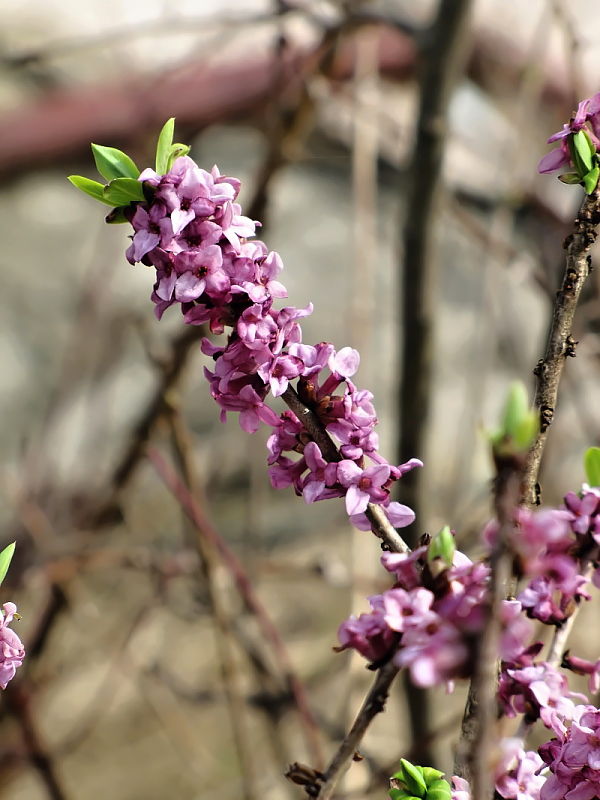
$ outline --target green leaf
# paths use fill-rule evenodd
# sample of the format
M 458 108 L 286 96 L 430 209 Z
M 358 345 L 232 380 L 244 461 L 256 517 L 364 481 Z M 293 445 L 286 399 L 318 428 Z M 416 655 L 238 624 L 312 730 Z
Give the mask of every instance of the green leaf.
M 6 575 L 11 562 L 12 558 L 14 554 L 15 548 L 16 543 L 14 542 L 4 548 L 0 554 L 0 584 L 2 583 Z
M 585 190 L 588 195 L 593 193 L 598 183 L 598 179 L 600 175 L 600 168 L 597 165 L 583 176 L 583 182 Z
M 156 153 L 156 171 L 160 176 L 168 172 L 174 132 L 175 118 L 173 117 L 167 120 L 160 133 L 158 139 Z
M 191 148 L 187 145 L 179 143 L 176 143 L 171 145 L 171 146 L 167 162 L 167 167 L 166 172 L 170 171 L 172 167 L 175 160 L 180 157 L 188 154 Z
M 426 796 L 426 800 L 451 800 L 451 787 L 447 781 L 438 779 L 431 784 L 428 788 Z
M 591 447 L 586 452 L 584 456 L 584 466 L 588 484 L 592 487 L 600 487 L 600 447 Z
M 392 800 L 421 800 L 421 798 L 414 796 L 407 792 L 401 789 L 389 789 L 389 795 Z
M 103 203 L 113 206 L 115 204 L 106 199 L 104 192 L 105 186 L 99 182 L 77 175 L 72 175 L 67 178 L 74 186 L 86 194 Z
M 503 414 L 502 425 L 503 432 L 507 435 L 512 437 L 523 419 L 529 410 L 529 404 L 527 391 L 523 383 L 519 381 L 515 381 L 510 386 Z
M 427 550 L 427 561 L 430 562 L 436 558 L 440 558 L 450 567 L 452 564 L 455 551 L 455 541 L 449 526 L 446 525 L 434 536 Z M 431 770 L 436 773 L 438 779 L 443 773 L 428 767 L 423 769 Z
M 124 206 L 133 201 L 141 201 L 145 200 L 142 183 L 132 178 L 118 178 L 111 181 L 104 189 L 103 194 L 105 201 L 114 206 Z
M 105 218 L 105 222 L 109 224 L 119 224 L 126 223 L 130 221 L 125 215 L 125 207 L 117 207 L 112 210 Z
M 521 451 L 528 449 L 536 435 L 538 430 L 539 421 L 537 412 L 529 407 L 527 390 L 522 382 L 517 381 L 512 383 L 509 389 L 504 409 L 500 431 L 492 439 L 492 443 L 497 447 L 505 445 Z
M 409 792 L 416 796 L 421 798 L 424 797 L 427 787 L 422 773 L 417 766 L 414 765 L 405 759 L 401 759 L 401 770 L 402 774 L 401 779 L 405 784 Z
M 422 767 L 421 770 L 426 784 L 429 788 L 435 780 L 436 781 L 442 778 L 444 774 L 442 771 L 435 769 L 431 767 Z
M 595 149 L 590 140 L 587 134 L 584 130 L 580 130 L 573 135 L 573 146 L 575 151 L 584 167 L 586 172 L 592 169 L 593 163 L 593 158 L 595 154 Z
M 569 185 L 574 185 L 579 184 L 583 181 L 581 177 L 578 173 L 572 172 L 570 173 L 564 173 L 558 176 L 558 179 L 562 182 Z
M 134 179 L 139 176 L 140 171 L 130 157 L 123 152 L 115 148 L 103 146 L 92 143 L 91 146 L 97 170 L 102 176 L 108 180 L 125 177 Z

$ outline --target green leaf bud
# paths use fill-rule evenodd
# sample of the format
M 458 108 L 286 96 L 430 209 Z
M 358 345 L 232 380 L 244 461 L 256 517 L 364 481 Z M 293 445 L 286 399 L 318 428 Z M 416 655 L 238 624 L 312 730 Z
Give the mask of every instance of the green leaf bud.
M 600 169 L 597 165 L 588 172 L 583 176 L 583 182 L 585 190 L 588 195 L 592 193 L 595 189 L 598 183 L 598 179 L 600 175 Z
M 156 171 L 159 175 L 163 175 L 169 171 L 169 162 L 173 141 L 175 118 L 173 117 L 168 119 L 161 130 L 158 139 L 156 153 Z
M 418 797 L 423 798 L 427 788 L 425 780 L 422 773 L 418 767 L 405 759 L 401 759 L 401 768 L 399 776 L 402 781 L 406 786 L 409 792 Z
M 0 584 L 2 583 L 6 575 L 11 562 L 12 558 L 14 554 L 16 543 L 14 542 L 5 547 L 0 553 Z
M 92 143 L 91 146 L 97 170 L 106 180 L 110 181 L 116 178 L 135 178 L 139 177 L 140 171 L 130 157 L 122 151 L 115 148 L 98 145 Z
M 442 778 L 444 774 L 443 772 L 434 768 L 430 767 L 420 767 L 427 787 L 430 787 L 433 782 L 438 780 Z
M 588 484 L 592 487 L 600 487 L 600 447 L 590 447 L 586 452 L 584 456 L 584 464 L 585 472 Z
M 427 550 L 427 561 L 430 562 L 437 558 L 441 558 L 448 567 L 452 566 L 455 550 L 456 550 L 454 537 L 451 532 L 450 527 L 446 525 L 434 536 Z M 423 768 L 438 773 L 438 777 L 443 774 L 429 767 Z

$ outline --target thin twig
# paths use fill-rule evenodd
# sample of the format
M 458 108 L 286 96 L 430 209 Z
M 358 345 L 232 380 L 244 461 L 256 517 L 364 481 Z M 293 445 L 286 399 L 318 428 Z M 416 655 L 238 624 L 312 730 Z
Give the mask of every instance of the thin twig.
M 550 324 L 545 354 L 534 370 L 537 380 L 535 403 L 540 413 L 540 430 L 529 452 L 524 479 L 524 501 L 532 507 L 539 503 L 538 475 L 549 429 L 554 417 L 560 379 L 566 358 L 575 355 L 575 343 L 572 337 L 573 319 L 583 285 L 590 272 L 591 260 L 590 250 L 597 237 L 597 227 L 600 222 L 600 190 L 597 186 L 595 191 L 584 199 L 574 225 L 573 231 L 565 241 L 567 252 L 565 269 L 560 290 L 557 292 Z
M 557 627 L 553 635 L 546 658 L 547 662 L 554 667 L 558 667 L 562 660 L 562 656 L 566 648 L 567 642 L 572 630 L 581 606 L 581 603 L 575 607 L 573 612 L 560 627 Z M 590 579 L 595 566 L 589 564 L 581 573 L 586 579 Z
M 501 631 L 501 607 L 506 595 L 511 572 L 511 555 L 508 544 L 514 525 L 514 510 L 518 505 L 521 494 L 521 476 L 524 460 L 516 457 L 502 460 L 499 464 L 496 482 L 495 511 L 499 526 L 493 550 L 490 559 L 490 579 L 488 600 L 485 609 L 485 620 L 482 634 L 477 651 L 474 676 L 470 688 L 468 706 L 464 717 L 458 754 L 459 774 L 472 782 L 473 797 L 482 800 L 492 797 L 493 791 L 492 771 L 490 767 L 490 753 L 495 733 L 499 642 Z
M 316 764 L 322 764 L 321 747 L 317 725 L 309 705 L 304 687 L 294 669 L 285 644 L 267 609 L 257 595 L 249 578 L 237 557 L 198 505 L 182 481 L 158 450 L 149 446 L 148 457 L 162 480 L 188 516 L 219 554 L 232 577 L 246 607 L 255 617 L 265 638 L 270 644 L 281 666 L 298 710 L 310 756 Z
M 31 696 L 27 685 L 22 681 L 9 685 L 4 694 L 4 699 L 7 706 L 20 728 L 27 752 L 27 756 L 33 766 L 36 770 L 45 788 L 50 800 L 67 800 L 68 796 L 59 778 L 53 758 L 43 742 L 31 707 Z
M 448 126 L 447 117 L 451 96 L 465 66 L 468 50 L 469 21 L 473 0 L 441 0 L 436 18 L 423 40 L 421 58 L 424 66 L 420 83 L 420 108 L 404 213 L 402 278 L 401 283 L 402 322 L 401 367 L 399 387 L 399 460 L 418 454 L 424 457 L 433 389 L 433 346 L 437 265 L 434 237 L 442 178 L 442 163 Z M 406 685 L 410 718 L 411 750 L 418 754 L 417 763 L 432 764 L 431 748 L 425 743 L 429 741 L 429 707 L 427 690 Z M 425 517 L 421 501 L 423 476 L 420 470 L 414 470 L 404 477 L 400 488 L 402 500 L 415 511 L 417 521 L 422 526 Z M 416 546 L 417 530 L 414 524 L 407 531 L 409 544 Z
M 172 341 L 170 349 L 170 357 L 163 364 L 158 384 L 154 392 L 133 428 L 126 448 L 114 470 L 108 495 L 95 507 L 84 514 L 85 520 L 93 526 L 113 521 L 122 491 L 128 483 L 145 452 L 145 448 L 157 423 L 162 416 L 169 411 L 169 396 L 176 388 L 181 379 L 189 355 L 194 344 L 200 341 L 204 333 L 203 327 L 186 326 L 176 335 Z
M 461 75 L 468 54 L 467 41 L 472 0 L 441 0 L 436 18 L 424 40 L 422 59 L 424 66 L 420 88 L 420 109 L 405 208 L 401 291 L 402 325 L 402 348 L 399 399 L 400 426 L 399 449 L 400 461 L 406 455 L 424 454 L 432 394 L 432 369 L 435 292 L 437 269 L 434 238 L 442 176 L 441 172 L 447 129 L 448 107 L 453 90 Z M 415 510 L 418 520 L 422 519 L 420 499 L 422 476 L 417 469 L 402 479 L 402 500 Z
M 375 680 L 349 732 L 336 752 L 325 773 L 325 781 L 319 788 L 319 792 L 315 797 L 319 800 L 329 800 L 332 796 L 336 786 L 339 780 L 349 764 L 358 748 L 362 739 L 375 716 L 384 710 L 390 687 L 398 672 L 398 668 L 391 662 L 389 662 L 379 669 Z
M 239 666 L 237 662 L 233 646 L 233 627 L 218 580 L 217 571 L 219 567 L 214 547 L 205 537 L 198 526 L 194 525 L 196 545 L 200 556 L 210 604 L 214 620 L 215 640 L 227 702 L 232 733 L 239 761 L 241 777 L 242 795 L 246 800 L 256 800 L 259 796 L 256 771 L 251 743 L 251 736 L 248 724 L 248 710 L 246 705 Z M 188 488 L 196 498 L 201 494 L 203 505 L 206 499 L 197 479 L 192 452 L 190 437 L 178 408 L 172 408 L 169 419 L 175 453 Z

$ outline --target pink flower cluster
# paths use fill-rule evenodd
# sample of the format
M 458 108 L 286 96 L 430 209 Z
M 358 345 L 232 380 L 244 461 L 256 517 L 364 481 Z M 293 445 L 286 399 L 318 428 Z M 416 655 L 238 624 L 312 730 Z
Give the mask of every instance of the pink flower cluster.
M 204 338 L 202 351 L 214 360 L 214 368 L 205 370 L 213 397 L 219 405 L 223 422 L 228 412 L 238 412 L 242 429 L 253 434 L 263 422 L 274 429 L 268 443 L 271 482 L 275 488 L 290 486 L 309 503 L 333 497 L 345 497 L 346 509 L 353 523 L 362 530 L 370 527 L 365 514 L 369 502 L 384 506 L 391 523 L 398 527 L 410 524 L 415 516 L 408 507 L 390 501 L 390 488 L 406 471 L 422 464 L 416 458 L 398 467 L 389 464 L 378 452 L 377 420 L 370 392 L 357 389 L 350 379 L 359 367 L 359 354 L 348 346 L 337 352 L 331 344 L 303 345 L 300 320 L 312 312 L 312 306 L 275 308 L 273 302 L 288 296 L 278 277 L 283 265 L 280 256 L 253 238 L 257 223 L 242 215 L 236 199 L 241 185 L 238 179 L 222 176 L 215 166 L 210 173 L 198 167 L 193 160 L 186 156 L 176 159 L 170 171 L 162 176 L 149 169 L 139 174 L 152 200 L 137 204 L 130 217 L 134 232 L 126 257 L 132 264 L 139 261 L 156 269 L 156 281 L 152 295 L 159 320 L 168 307 L 179 304 L 186 322 L 194 325 L 207 323 L 216 335 L 231 327 L 226 343 L 217 345 Z M 291 410 L 278 415 L 264 402 L 269 391 L 274 397 L 284 395 L 291 381 L 296 381 L 299 397 L 316 415 L 339 449 L 339 458 L 328 460 Z
M 523 750 L 521 739 L 515 738 L 507 738 L 500 741 L 500 757 L 495 766 L 494 770 L 495 788 L 498 795 L 506 800 L 540 800 L 541 791 L 546 779 L 540 772 L 545 767 L 542 759 L 536 752 Z M 452 779 L 452 787 L 451 800 L 471 800 L 471 793 L 468 781 L 455 775 Z
M 534 661 L 541 649 L 541 642 L 529 643 L 532 627 L 526 616 L 560 626 L 583 598 L 590 598 L 584 588 L 587 578 L 581 574 L 584 560 L 598 558 L 597 523 L 600 507 L 600 491 L 585 486 L 580 495 L 568 494 L 563 509 L 531 511 L 519 508 L 515 514 L 515 527 L 509 544 L 514 556 L 514 567 L 518 576 L 530 580 L 515 600 L 504 600 L 501 611 L 503 627 L 500 645 L 502 666 L 498 694 L 499 708 L 510 718 L 522 713 L 530 723 L 538 719 L 557 732 L 564 731 L 575 707 L 565 676 L 548 663 Z M 430 565 L 426 546 L 421 546 L 408 555 L 391 553 L 383 554 L 382 564 L 395 575 L 396 582 L 393 588 L 369 599 L 372 611 L 344 620 L 337 633 L 342 649 L 353 648 L 374 664 L 390 658 L 400 667 L 409 668 L 414 683 L 420 686 L 430 686 L 470 676 L 477 643 L 485 622 L 489 569 L 482 561 L 474 563 L 457 551 L 451 568 L 440 567 L 438 558 Z M 600 666 L 572 656 L 563 666 L 590 677 L 590 686 L 597 686 L 600 679 Z M 485 540 L 492 546 L 497 532 L 497 523 L 486 527 Z
M 596 516 L 600 507 L 600 495 L 586 487 L 582 493 L 581 497 L 571 492 L 565 498 L 565 508 L 533 511 L 520 508 L 516 513 L 516 527 L 510 544 L 515 554 L 515 567 L 518 575 L 529 578 L 529 582 L 519 594 L 518 599 L 529 616 L 550 625 L 561 625 L 571 614 L 581 600 L 591 597 L 585 589 L 588 580 L 583 574 L 583 561 L 598 553 L 598 541 L 600 534 L 595 531 Z M 487 531 L 488 539 L 494 537 L 494 527 Z
M 589 705 L 580 705 L 575 708 L 571 724 L 565 731 L 539 748 L 539 752 L 543 760 L 551 771 L 542 787 L 540 795 L 541 800 L 591 800 L 600 796 L 600 711 Z
M 550 173 L 572 164 L 568 143 L 568 136 L 584 129 L 596 150 L 600 150 L 600 92 L 591 97 L 579 103 L 577 111 L 566 125 L 565 123 L 562 129 L 548 138 L 547 143 L 560 142 L 559 146 L 552 150 L 541 159 L 537 169 L 541 173 Z
M 587 698 L 569 691 L 566 677 L 548 662 L 536 663 L 532 663 L 525 666 L 508 665 L 504 664 L 500 677 L 498 695 L 501 707 L 507 717 L 514 717 L 518 714 L 523 714 L 527 722 L 531 724 L 540 718 L 545 726 L 558 733 L 563 733 L 566 729 L 566 722 L 572 720 L 576 705 L 570 697 Z
M 384 567 L 396 576 L 395 588 L 370 598 L 371 612 L 350 618 L 341 624 L 338 633 L 341 649 L 352 648 L 374 663 L 390 657 L 400 668 L 409 668 L 412 680 L 417 686 L 427 687 L 445 683 L 451 688 L 454 679 L 470 677 L 477 642 L 485 621 L 484 609 L 490 569 L 482 563 L 473 563 L 463 554 L 456 551 L 451 568 L 440 571 L 432 568 L 426 559 L 426 546 L 421 546 L 409 555 L 386 553 L 381 557 Z M 504 628 L 501 643 L 502 658 L 507 661 L 515 659 L 525 648 L 525 643 L 531 633 L 531 624 L 522 616 L 520 604 L 514 600 L 505 602 L 502 609 Z
M 11 602 L 3 604 L 3 613 L 0 611 L 0 688 L 5 689 L 10 680 L 15 676 L 16 670 L 21 665 L 25 655 L 25 651 L 19 637 L 12 629 L 8 627 L 16 613 L 17 609 L 16 605 Z

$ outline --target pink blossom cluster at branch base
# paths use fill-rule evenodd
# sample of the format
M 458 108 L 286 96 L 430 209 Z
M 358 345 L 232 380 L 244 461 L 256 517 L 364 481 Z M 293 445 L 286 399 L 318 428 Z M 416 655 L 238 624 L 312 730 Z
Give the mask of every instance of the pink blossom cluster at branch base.
M 532 511 L 520 508 L 515 515 L 515 526 L 510 544 L 515 556 L 514 566 L 518 578 L 526 578 L 528 582 L 518 595 L 518 599 L 529 617 L 550 625 L 561 626 L 581 601 L 591 599 L 585 587 L 589 579 L 583 574 L 587 563 L 595 564 L 600 555 L 600 490 L 584 485 L 580 493 L 569 492 L 565 497 L 563 508 Z M 498 526 L 493 522 L 486 530 L 485 537 L 490 545 L 493 541 Z M 591 580 L 600 587 L 600 572 L 596 567 Z
M 409 669 L 412 681 L 423 688 L 443 684 L 451 691 L 455 679 L 470 677 L 478 641 L 485 623 L 485 604 L 489 580 L 489 569 L 485 564 L 472 561 L 457 550 L 451 568 L 439 570 L 438 564 L 433 571 L 426 559 L 426 546 L 414 550 L 410 555 L 386 553 L 381 557 L 384 567 L 396 576 L 395 588 L 369 598 L 371 612 L 351 617 L 342 623 L 338 631 L 340 650 L 353 648 L 374 664 L 391 658 L 398 667 Z M 500 644 L 502 660 L 511 661 L 524 651 L 533 627 L 521 614 L 521 604 L 514 600 L 505 600 L 502 609 L 503 630 Z
M 565 731 L 539 748 L 540 755 L 549 768 L 551 774 L 547 778 L 541 790 L 540 800 L 590 800 L 600 797 L 600 711 L 591 705 L 580 705 L 575 708 L 571 724 Z
M 499 746 L 499 755 L 494 768 L 495 789 L 498 795 L 506 800 L 540 800 L 542 788 L 546 780 L 546 776 L 539 773 L 544 769 L 544 762 L 537 752 L 524 750 L 521 739 L 517 738 L 507 738 L 501 740 Z M 471 800 L 471 793 L 469 783 L 463 778 L 455 776 L 452 779 L 452 787 L 451 800 Z
M 3 604 L 3 612 L 0 612 L 0 688 L 5 689 L 9 682 L 15 675 L 17 668 L 20 667 L 25 656 L 25 650 L 19 637 L 9 626 L 15 615 L 17 610 L 16 605 L 11 602 Z
M 136 204 L 130 215 L 134 233 L 126 256 L 131 263 L 140 262 L 157 269 L 152 297 L 159 320 L 168 307 L 178 304 L 188 325 L 208 324 L 213 334 L 222 334 L 227 326 L 232 329 L 223 345 L 203 339 L 202 351 L 214 360 L 214 368 L 205 370 L 213 398 L 220 405 L 223 422 L 229 412 L 237 412 L 242 430 L 253 434 L 262 423 L 274 429 L 268 443 L 271 484 L 277 488 L 291 486 L 307 503 L 344 496 L 349 519 L 362 530 L 371 528 L 365 514 L 369 502 L 383 506 L 392 524 L 400 528 L 414 521 L 412 509 L 390 500 L 390 488 L 406 471 L 423 464 L 415 458 L 398 467 L 388 463 L 379 453 L 378 436 L 374 429 L 377 421 L 370 391 L 359 390 L 350 380 L 360 365 L 358 352 L 348 347 L 336 351 L 332 344 L 303 345 L 300 321 L 312 312 L 312 304 L 302 309 L 291 306 L 276 309 L 273 302 L 287 297 L 287 291 L 278 278 L 283 266 L 280 256 L 253 238 L 258 223 L 242 215 L 237 199 L 241 181 L 221 175 L 216 166 L 210 173 L 198 167 L 190 157 L 181 156 L 165 176 L 148 169 L 139 176 L 152 200 Z M 340 459 L 328 460 L 291 410 L 278 415 L 264 402 L 270 392 L 275 398 L 286 392 L 291 381 L 296 381 L 299 397 L 316 415 L 339 449 Z
M 580 102 L 577 111 L 568 123 L 564 124 L 562 129 L 549 137 L 547 143 L 559 142 L 559 146 L 547 153 L 539 162 L 537 170 L 541 173 L 550 173 L 568 166 L 573 166 L 568 145 L 568 136 L 584 129 L 596 151 L 600 150 L 600 92 L 593 96 Z
M 572 717 L 575 695 L 569 691 L 566 677 L 554 667 L 542 660 L 536 661 L 542 646 L 540 642 L 530 642 L 532 627 L 526 616 L 554 626 L 561 626 L 582 600 L 591 597 L 586 590 L 585 563 L 599 561 L 600 492 L 585 485 L 579 494 L 568 493 L 564 508 L 532 511 L 519 508 L 515 513 L 515 524 L 508 543 L 513 555 L 515 573 L 527 583 L 516 599 L 504 600 L 501 611 L 503 624 L 499 655 L 502 665 L 498 694 L 499 709 L 510 718 L 524 713 L 530 723 L 539 719 L 554 732 L 562 732 Z M 478 639 L 485 623 L 489 570 L 483 562 L 474 563 L 457 550 L 452 566 L 446 569 L 438 558 L 429 564 L 426 545 L 408 555 L 387 553 L 382 556 L 383 566 L 396 575 L 394 588 L 369 598 L 371 611 L 348 619 L 341 624 L 338 633 L 341 649 L 352 648 L 376 665 L 390 658 L 401 668 L 408 667 L 414 684 L 425 687 L 446 683 L 450 689 L 455 679 L 470 677 Z M 596 686 L 600 678 L 600 670 L 596 664 L 573 656 L 562 666 L 590 677 L 590 686 Z M 490 547 L 494 544 L 498 524 L 494 522 L 486 527 L 484 538 Z

